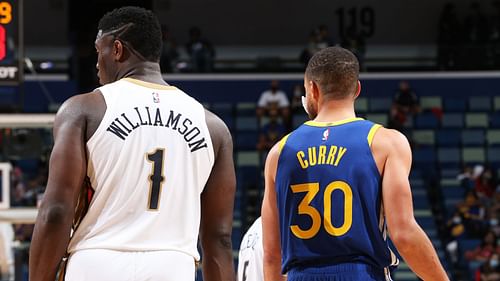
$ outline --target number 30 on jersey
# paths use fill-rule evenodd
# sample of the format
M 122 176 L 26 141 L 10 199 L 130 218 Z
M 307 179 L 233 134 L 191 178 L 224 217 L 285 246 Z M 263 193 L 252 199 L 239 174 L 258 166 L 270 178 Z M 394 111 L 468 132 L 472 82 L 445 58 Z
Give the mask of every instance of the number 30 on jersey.
M 301 239 L 309 239 L 314 237 L 319 231 L 321 227 L 323 216 L 323 226 L 327 233 L 333 236 L 341 236 L 348 232 L 352 225 L 352 211 L 353 197 L 351 187 L 346 183 L 342 181 L 333 181 L 324 189 L 323 196 L 323 200 L 324 212 L 322 217 L 316 208 L 310 205 L 312 201 L 319 192 L 320 188 L 319 183 L 310 183 L 291 185 L 291 189 L 293 193 L 299 193 L 306 192 L 306 194 L 298 206 L 298 215 L 306 215 L 310 217 L 312 222 L 309 229 L 302 229 L 297 225 L 290 226 L 292 233 L 297 237 Z M 340 227 L 335 227 L 332 222 L 331 212 L 332 208 L 331 200 L 332 194 L 335 190 L 343 191 L 344 197 L 344 218 L 343 223 Z

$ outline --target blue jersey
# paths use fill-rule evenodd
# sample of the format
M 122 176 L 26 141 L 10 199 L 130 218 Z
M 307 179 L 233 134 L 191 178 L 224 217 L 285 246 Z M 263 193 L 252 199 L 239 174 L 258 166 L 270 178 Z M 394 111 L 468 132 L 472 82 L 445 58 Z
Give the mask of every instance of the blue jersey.
M 283 274 L 295 267 L 348 263 L 358 263 L 370 265 L 381 270 L 388 270 L 389 266 L 398 264 L 397 259 L 388 246 L 386 239 L 385 223 L 383 214 L 381 177 L 372 154 L 370 146 L 375 132 L 381 126 L 360 118 L 354 118 L 333 123 L 307 122 L 298 128 L 280 142 L 280 152 L 276 176 L 276 190 L 279 213 L 282 253 L 282 268 Z

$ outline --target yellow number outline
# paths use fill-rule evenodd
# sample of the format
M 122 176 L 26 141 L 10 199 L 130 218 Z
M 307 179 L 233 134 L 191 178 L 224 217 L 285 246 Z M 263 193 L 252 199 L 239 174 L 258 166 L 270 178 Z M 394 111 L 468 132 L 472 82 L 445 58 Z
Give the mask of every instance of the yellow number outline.
M 11 22 L 12 18 L 12 7 L 10 3 L 8 2 L 0 2 L 0 16 L 3 18 L 0 18 L 0 24 L 8 24 Z
M 348 184 L 342 181 L 334 181 L 327 186 L 324 192 L 324 225 L 325 229 L 330 235 L 335 236 L 341 236 L 345 234 L 351 228 L 352 224 L 352 209 L 353 199 L 352 190 Z M 334 227 L 331 220 L 331 196 L 334 190 L 341 190 L 344 195 L 344 221 L 341 227 Z
M 337 237 L 346 234 L 352 226 L 353 198 L 352 188 L 346 182 L 340 181 L 335 181 L 328 184 L 323 193 L 323 202 L 324 206 L 323 219 L 323 224 L 326 231 L 329 235 Z M 309 239 L 314 237 L 319 231 L 321 227 L 322 221 L 320 213 L 316 208 L 310 205 L 312 201 L 319 192 L 319 183 L 307 183 L 303 184 L 290 185 L 292 193 L 300 193 L 307 192 L 306 194 L 298 206 L 298 215 L 306 215 L 310 217 L 312 222 L 310 229 L 302 229 L 297 225 L 290 226 L 291 232 L 297 237 L 301 239 Z M 339 190 L 343 192 L 344 196 L 344 223 L 339 227 L 334 227 L 331 218 L 331 195 L 335 190 Z
M 295 193 L 307 192 L 306 194 L 298 206 L 298 215 L 307 215 L 311 217 L 312 223 L 310 228 L 305 230 L 301 229 L 298 225 L 294 225 L 290 226 L 292 233 L 297 237 L 303 239 L 309 239 L 315 236 L 318 232 L 321 226 L 321 217 L 319 211 L 315 208 L 309 205 L 313 199 L 319 191 L 319 183 L 308 183 L 304 184 L 291 185 L 292 192 Z

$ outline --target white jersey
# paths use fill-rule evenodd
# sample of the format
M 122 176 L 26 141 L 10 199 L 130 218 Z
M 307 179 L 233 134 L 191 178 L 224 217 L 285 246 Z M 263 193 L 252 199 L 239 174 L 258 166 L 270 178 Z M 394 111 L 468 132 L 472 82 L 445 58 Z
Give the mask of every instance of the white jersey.
M 126 78 L 99 88 L 105 100 L 107 108 L 103 118 L 95 133 L 87 142 L 88 160 L 87 174 L 95 191 L 87 213 L 71 239 L 68 250 L 71 253 L 84 249 L 105 249 L 129 251 L 146 251 L 171 250 L 183 252 L 198 260 L 197 242 L 199 229 L 201 208 L 200 195 L 207 181 L 214 163 L 214 151 L 205 118 L 205 111 L 201 104 L 177 88 Z
M 243 237 L 240 247 L 238 265 L 238 271 L 237 275 L 238 281 L 264 281 L 263 268 L 263 257 L 262 224 L 260 216 L 252 225 Z

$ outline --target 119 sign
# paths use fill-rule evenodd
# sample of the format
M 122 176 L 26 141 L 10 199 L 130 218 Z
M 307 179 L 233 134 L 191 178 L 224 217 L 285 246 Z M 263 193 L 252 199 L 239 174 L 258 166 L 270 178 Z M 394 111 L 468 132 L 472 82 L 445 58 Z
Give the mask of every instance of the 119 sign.
M 344 38 L 350 33 L 354 32 L 355 34 L 360 35 L 365 38 L 368 38 L 374 35 L 375 31 L 375 13 L 373 7 L 361 7 L 363 8 L 354 7 L 347 9 L 342 7 L 338 9 L 337 8 L 336 12 L 338 20 L 339 32 L 340 36 Z
M 20 62 L 22 62 L 22 33 L 20 25 L 22 13 L 22 0 L 0 0 L 0 85 L 16 85 L 21 81 L 22 71 Z

